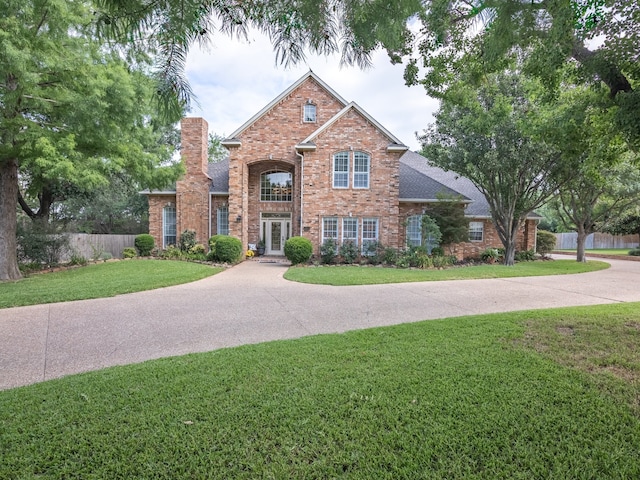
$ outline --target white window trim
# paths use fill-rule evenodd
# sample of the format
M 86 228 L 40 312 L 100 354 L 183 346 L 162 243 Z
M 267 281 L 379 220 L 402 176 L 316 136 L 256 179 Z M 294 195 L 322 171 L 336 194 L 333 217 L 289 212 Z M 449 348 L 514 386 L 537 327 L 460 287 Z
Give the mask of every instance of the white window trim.
M 313 103 L 304 103 L 302 111 L 303 123 L 317 123 L 317 106 Z M 307 108 L 313 108 L 313 120 L 307 119 Z
M 358 245 L 359 222 L 357 218 L 351 217 L 342 217 L 342 221 L 341 244 L 343 244 L 347 241 L 353 241 L 354 245 Z M 345 222 L 355 222 L 355 237 L 345 237 Z
M 366 250 L 368 245 L 375 242 L 379 242 L 379 228 L 380 230 L 379 222 L 378 218 L 367 217 L 369 218 L 363 218 L 361 224 L 362 224 L 361 243 L 362 245 L 361 252 L 366 255 L 368 253 Z M 365 238 L 365 223 L 369 222 L 375 222 L 375 235 L 373 239 L 369 237 Z
M 217 208 L 217 235 L 229 235 L 229 213 L 228 206 L 222 206 Z M 222 230 L 221 227 L 225 222 L 223 220 L 226 216 L 226 231 Z
M 350 181 L 351 161 L 351 156 L 349 151 L 341 151 L 333 154 L 332 159 L 332 187 L 335 189 L 348 189 Z M 336 172 L 336 156 L 346 154 L 347 167 L 345 171 Z M 342 176 L 346 174 L 346 185 L 336 186 L 336 173 L 338 173 Z
M 175 205 L 171 204 L 163 207 L 162 220 L 162 236 L 163 248 L 166 248 L 170 245 L 177 245 L 177 210 Z M 174 232 L 172 234 L 168 233 L 168 229 L 167 216 L 168 210 L 172 210 L 173 214 L 172 223 Z M 167 237 L 174 237 L 176 240 L 172 243 L 167 242 Z
M 407 218 L 406 237 L 407 246 L 422 246 L 422 237 L 421 239 L 422 231 L 422 224 L 421 226 L 422 219 L 422 215 L 412 215 Z M 411 238 L 409 234 L 413 231 L 412 225 L 410 224 L 414 221 L 417 221 L 417 237 Z M 413 243 L 417 240 L 417 244 Z
M 361 151 L 353 152 L 353 161 L 352 184 L 354 189 L 369 189 L 370 187 L 371 158 L 369 154 Z M 367 168 L 366 172 L 356 172 L 356 155 L 360 155 L 366 159 L 367 163 Z M 366 174 L 366 186 L 356 186 L 356 174 L 360 175 L 364 178 Z
M 322 220 L 322 231 L 321 244 L 324 244 L 325 241 L 330 238 L 334 239 L 336 243 L 337 244 L 339 237 L 339 221 L 338 223 L 339 218 L 337 217 L 323 217 Z M 326 235 L 325 222 L 328 220 L 333 220 L 335 223 L 335 236 L 328 237 Z
M 472 242 L 483 242 L 484 240 L 484 222 L 479 222 L 475 221 L 473 222 L 469 222 L 469 241 Z M 480 233 L 480 239 L 475 239 L 471 237 L 472 232 L 475 233 Z M 472 228 L 475 227 L 477 228 Z

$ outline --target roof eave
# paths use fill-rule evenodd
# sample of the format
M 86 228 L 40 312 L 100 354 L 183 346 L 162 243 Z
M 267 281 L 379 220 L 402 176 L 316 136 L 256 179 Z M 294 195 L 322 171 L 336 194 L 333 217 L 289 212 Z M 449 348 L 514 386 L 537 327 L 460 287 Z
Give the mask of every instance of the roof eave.
M 221 145 L 227 148 L 237 148 L 241 147 L 242 143 L 239 139 L 234 137 L 230 137 L 221 141 Z

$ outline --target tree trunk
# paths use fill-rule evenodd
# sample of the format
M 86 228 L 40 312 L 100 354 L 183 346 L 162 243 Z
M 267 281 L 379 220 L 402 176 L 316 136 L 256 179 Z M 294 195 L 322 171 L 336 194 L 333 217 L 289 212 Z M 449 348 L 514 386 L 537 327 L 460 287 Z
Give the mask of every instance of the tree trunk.
M 515 262 L 515 253 L 516 249 L 515 242 L 515 237 L 513 237 L 507 241 L 505 245 L 505 249 L 504 264 L 506 266 L 514 266 Z
M 16 239 L 17 227 L 18 172 L 18 164 L 16 159 L 10 159 L 0 162 L 0 281 L 16 280 L 21 278 L 21 274 L 18 267 L 17 258 L 17 243 Z
M 577 262 L 586 263 L 586 258 L 585 249 L 586 239 L 588 235 L 584 228 L 577 228 L 577 253 L 576 258 Z

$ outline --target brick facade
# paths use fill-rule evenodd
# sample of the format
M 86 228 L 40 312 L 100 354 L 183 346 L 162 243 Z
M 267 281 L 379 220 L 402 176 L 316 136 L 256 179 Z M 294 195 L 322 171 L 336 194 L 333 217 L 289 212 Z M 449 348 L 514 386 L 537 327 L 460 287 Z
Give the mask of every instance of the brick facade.
M 186 229 L 195 229 L 198 242 L 206 245 L 208 236 L 218 233 L 218 208 L 228 208 L 229 234 L 240 239 L 245 248 L 261 239 L 276 242 L 279 229 L 268 240 L 268 227 L 274 228 L 274 222 L 283 228 L 281 237 L 300 235 L 310 239 L 317 254 L 322 241 L 323 218 L 357 219 L 360 230 L 365 220 L 377 219 L 379 242 L 386 246 L 400 248 L 405 246 L 406 232 L 405 221 L 411 215 L 423 213 L 424 203 L 403 203 L 399 197 L 400 176 L 399 172 L 400 158 L 405 152 L 394 137 L 354 104 L 347 104 L 311 73 L 288 90 L 238 131 L 233 139 L 225 143 L 230 152 L 228 162 L 228 192 L 212 192 L 212 180 L 209 176 L 207 158 L 208 134 L 206 121 L 200 118 L 186 118 L 182 120 L 182 154 L 186 169 L 185 177 L 177 182 L 175 193 L 149 194 L 150 230 L 158 246 L 162 246 L 162 208 L 174 204 L 177 210 L 177 235 Z M 261 176 L 269 172 L 281 172 L 292 175 L 292 201 L 261 201 Z M 476 256 L 488 247 L 501 247 L 500 242 L 490 219 L 473 219 L 484 222 L 484 237 L 482 242 L 470 242 L 450 247 L 458 258 Z M 337 152 L 347 152 L 351 161 L 348 188 L 333 188 L 333 158 Z M 353 159 L 356 151 L 369 155 L 369 188 L 355 188 L 353 181 Z M 533 248 L 535 244 L 535 221 L 528 221 L 518 241 L 519 249 Z M 305 105 L 315 105 L 316 121 L 305 122 L 303 116 Z M 305 148 L 299 146 L 304 140 Z

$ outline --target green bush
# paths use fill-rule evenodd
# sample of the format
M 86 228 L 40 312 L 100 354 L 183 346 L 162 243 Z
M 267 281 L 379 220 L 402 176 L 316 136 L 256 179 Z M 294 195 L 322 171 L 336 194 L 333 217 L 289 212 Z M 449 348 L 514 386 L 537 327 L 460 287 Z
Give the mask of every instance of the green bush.
M 536 238 L 536 247 L 537 253 L 543 256 L 546 256 L 554 250 L 556 245 L 556 237 L 553 233 L 543 230 L 538 230 Z
M 454 265 L 456 262 L 456 256 L 448 256 L 444 255 L 442 256 L 432 256 L 432 264 L 434 268 L 445 268 Z
M 340 246 L 339 253 L 342 259 L 345 264 L 353 264 L 357 259 L 359 254 L 357 246 L 352 240 L 347 240 Z
M 194 244 L 188 251 L 189 254 L 194 255 L 203 255 L 206 253 L 206 249 L 204 245 L 197 243 L 199 244 Z
M 28 221 L 17 223 L 17 257 L 19 263 L 44 266 L 50 266 L 60 264 L 63 255 L 69 252 L 69 241 L 68 236 L 60 232 L 53 227 Z
M 287 259 L 294 265 L 308 262 L 312 255 L 313 249 L 311 242 L 306 238 L 298 236 L 296 237 L 291 237 L 285 242 L 284 249 L 284 253 Z
M 336 256 L 337 246 L 335 240 L 331 238 L 327 238 L 322 244 L 320 250 L 321 260 L 323 264 L 330 264 L 334 262 Z
M 392 247 L 387 247 L 383 249 L 382 258 L 382 263 L 386 264 L 387 265 L 395 265 L 397 261 L 399 254 L 398 250 Z
M 132 258 L 136 257 L 137 253 L 136 249 L 132 247 L 128 247 L 124 249 L 122 255 L 124 259 Z
M 500 249 L 492 248 L 487 248 L 483 253 L 482 251 L 481 257 L 482 261 L 489 263 L 493 263 L 497 261 L 501 258 L 501 254 L 499 250 Z
M 196 244 L 196 231 L 191 229 L 187 229 L 182 232 L 180 238 L 179 243 L 179 247 L 181 251 L 185 252 L 189 252 Z
M 628 255 L 633 256 L 640 256 L 640 248 L 636 248 L 631 250 L 628 252 Z
M 383 263 L 385 255 L 385 249 L 381 242 L 374 241 L 367 244 L 364 249 L 364 253 L 366 256 L 369 263 L 373 265 L 378 265 Z
M 516 252 L 514 258 L 516 262 L 520 262 L 531 261 L 535 260 L 535 252 L 532 250 L 528 250 L 524 251 L 520 251 Z
M 135 237 L 134 244 L 140 256 L 149 256 L 154 247 L 155 242 L 153 237 L 149 234 L 140 234 Z
M 242 253 L 242 244 L 239 239 L 226 235 L 214 235 L 209 239 L 210 251 L 207 257 L 208 260 L 226 263 L 236 263 L 241 259 Z

